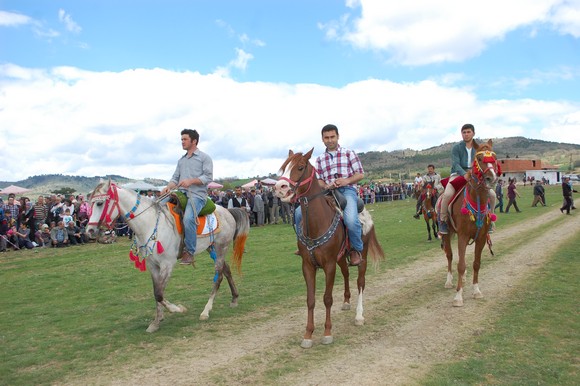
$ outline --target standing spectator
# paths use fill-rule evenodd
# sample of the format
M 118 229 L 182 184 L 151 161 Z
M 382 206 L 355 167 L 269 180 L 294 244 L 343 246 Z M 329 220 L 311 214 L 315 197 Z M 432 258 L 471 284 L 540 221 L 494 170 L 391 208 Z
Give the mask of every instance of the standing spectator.
M 81 222 L 88 218 L 89 206 L 89 204 L 85 199 L 83 195 L 79 195 L 78 198 L 79 204 L 78 208 L 77 217 L 78 221 Z
M 6 251 L 7 243 L 7 238 L 6 234 L 8 230 L 8 228 L 7 219 L 6 219 L 3 205 L 0 205 L 0 252 L 4 252 Z
M 270 210 L 270 217 L 271 223 L 276 224 L 278 224 L 279 216 L 279 203 L 278 205 L 279 200 L 273 193 L 273 189 L 271 189 L 268 194 L 268 199 Z
M 32 241 L 37 228 L 36 226 L 35 213 L 32 203 L 28 198 L 22 199 L 23 203 L 20 216 L 20 220 L 21 224 L 26 224 L 27 228 L 30 233 L 30 240 Z
M 71 199 L 65 199 L 62 208 L 63 208 L 62 212 L 66 212 L 67 208 L 69 211 L 69 215 L 71 216 L 75 215 L 74 214 L 75 207 Z M 66 222 L 65 225 L 66 227 Z
M 503 195 L 504 197 L 503 188 L 503 180 L 499 179 L 496 185 L 495 191 L 498 202 L 496 206 L 495 205 L 496 210 L 498 208 L 500 209 L 500 213 L 504 213 L 503 200 Z
M 271 200 L 269 197 L 267 191 L 268 188 L 264 188 L 264 190 L 262 194 L 261 194 L 264 204 L 264 223 L 267 224 L 271 224 L 271 219 L 270 215 L 273 202 L 273 195 Z
M 542 206 L 546 206 L 545 197 L 545 191 L 543 186 L 542 185 L 540 180 L 538 180 L 535 185 L 533 189 L 534 199 L 532 203 L 532 207 L 536 207 L 539 202 Z
M 36 225 L 36 229 L 40 230 L 42 225 L 46 223 L 46 221 L 48 213 L 48 208 L 45 203 L 44 199 L 43 195 L 39 196 L 37 201 L 34 205 L 34 214 Z
M 63 208 L 63 204 L 60 196 L 53 195 L 51 198 L 51 201 L 49 209 L 49 217 L 47 221 L 49 223 L 54 221 L 55 223 L 61 220 L 61 214 L 63 214 L 64 213 Z
M 566 176 L 566 177 L 563 178 L 562 187 L 564 201 L 564 205 L 560 209 L 560 210 L 563 214 L 565 210 L 567 215 L 570 215 L 570 208 L 571 210 L 573 204 L 572 197 L 572 192 L 578 193 L 577 192 L 577 191 L 573 189 L 571 184 L 570 182 L 570 178 Z
M 289 203 L 287 202 L 282 202 L 279 198 L 278 200 L 279 204 L 281 207 L 281 214 L 282 220 L 284 224 L 292 224 L 292 216 L 291 207 Z
M 505 210 L 505 214 L 509 213 L 509 208 L 513 205 L 517 213 L 521 212 L 517 206 L 516 197 L 521 197 L 516 188 L 515 181 L 515 177 L 512 181 L 511 179 L 508 186 L 508 192 L 507 194 L 509 202 Z
M 18 222 L 19 218 L 19 213 L 20 209 L 15 200 L 15 196 L 14 194 L 10 194 L 7 202 L 4 206 L 4 210 L 5 216 L 10 216 L 10 219 L 13 219 Z M 17 226 L 19 225 L 18 223 Z
M 67 230 L 65 228 L 64 223 L 61 219 L 58 223 L 56 227 L 52 228 L 51 233 L 51 241 L 52 247 L 68 247 L 70 242 Z
M 261 193 L 259 190 L 251 189 L 251 193 L 254 199 L 254 204 L 252 209 L 254 213 L 255 221 L 256 226 L 263 226 L 264 224 L 264 202 L 262 198 Z

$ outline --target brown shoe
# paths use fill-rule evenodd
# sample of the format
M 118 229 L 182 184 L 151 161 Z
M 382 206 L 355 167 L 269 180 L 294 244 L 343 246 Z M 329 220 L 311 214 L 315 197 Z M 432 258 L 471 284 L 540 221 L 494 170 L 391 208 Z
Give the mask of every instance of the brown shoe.
M 293 253 L 296 255 L 300 256 L 300 252 L 298 249 Z
M 350 253 L 349 265 L 352 266 L 357 266 L 361 264 L 362 262 L 362 257 L 360 252 L 355 250 L 351 250 Z
M 184 250 L 181 256 L 180 264 L 183 265 L 188 265 L 193 264 L 194 260 L 194 259 L 193 255 L 189 252 L 190 251 Z

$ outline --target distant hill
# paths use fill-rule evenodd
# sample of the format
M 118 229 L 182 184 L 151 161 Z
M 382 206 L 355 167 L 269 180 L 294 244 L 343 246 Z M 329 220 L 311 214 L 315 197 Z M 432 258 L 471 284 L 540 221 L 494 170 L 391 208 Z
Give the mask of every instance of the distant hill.
M 414 150 L 410 149 L 391 151 L 358 153 L 365 169 L 366 179 L 382 180 L 391 178 L 409 180 L 418 172 L 425 172 L 428 164 L 434 164 L 438 172 L 444 176 L 449 174 L 451 149 L 454 143 L 448 143 L 422 150 Z M 540 159 L 542 163 L 551 165 L 564 172 L 573 171 L 577 174 L 580 170 L 580 145 L 561 143 L 516 137 L 493 139 L 495 152 L 499 158 Z M 57 174 L 33 176 L 24 180 L 12 182 L 0 181 L 0 189 L 12 184 L 31 189 L 30 196 L 37 194 L 47 194 L 57 189 L 70 188 L 75 190 L 74 194 L 89 193 L 101 180 L 110 178 L 116 182 L 122 184 L 135 181 L 135 179 L 114 175 L 88 177 Z M 166 186 L 168 181 L 150 178 L 144 180 L 156 186 Z M 243 182 L 239 180 L 234 181 L 218 180 L 228 188 Z M 475 141 L 482 142 L 481 138 Z
M 422 150 L 414 150 L 410 149 L 391 151 L 358 153 L 365 170 L 366 177 L 374 179 L 386 179 L 390 178 L 397 179 L 401 178 L 409 180 L 418 172 L 425 172 L 428 164 L 434 164 L 438 172 L 444 176 L 448 176 L 451 165 L 450 160 L 451 149 L 455 143 L 448 143 Z M 508 158 L 535 159 L 542 161 L 542 165 L 550 165 L 562 171 L 576 170 L 580 169 L 580 145 L 552 142 L 521 137 L 492 139 L 495 153 L 499 159 Z M 476 138 L 477 142 L 488 141 L 480 139 Z

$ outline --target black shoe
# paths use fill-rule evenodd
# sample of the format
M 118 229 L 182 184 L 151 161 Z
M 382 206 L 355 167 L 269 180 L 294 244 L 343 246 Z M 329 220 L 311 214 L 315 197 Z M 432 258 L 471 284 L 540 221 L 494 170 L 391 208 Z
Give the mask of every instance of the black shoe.
M 419 219 L 419 213 L 417 213 L 413 216 L 415 219 Z
M 560 208 L 561 213 L 563 214 L 564 213 L 564 209 L 562 208 Z

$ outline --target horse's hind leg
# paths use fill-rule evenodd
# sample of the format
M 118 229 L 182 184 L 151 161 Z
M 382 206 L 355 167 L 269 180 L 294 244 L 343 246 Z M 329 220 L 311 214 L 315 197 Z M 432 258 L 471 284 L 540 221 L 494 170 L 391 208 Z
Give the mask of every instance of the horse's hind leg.
M 358 291 L 357 304 L 355 319 L 355 325 L 360 326 L 364 325 L 364 318 L 363 314 L 364 310 L 363 304 L 365 284 L 365 278 L 367 266 L 367 261 L 366 257 L 367 253 L 366 246 L 365 244 L 364 257 L 363 262 L 359 265 L 358 269 L 357 286 Z
M 338 262 L 344 281 L 344 300 L 341 309 L 344 310 L 350 310 L 351 306 L 350 302 L 351 296 L 349 281 L 349 270 L 345 256 Z
M 216 259 L 215 267 L 216 273 L 216 277 L 214 277 L 214 281 L 211 294 L 204 308 L 204 309 L 200 315 L 200 320 L 205 320 L 209 319 L 209 314 L 213 307 L 213 303 L 218 292 L 220 286 L 223 279 L 223 269 L 225 261 L 221 256 Z
M 478 275 L 481 263 L 481 257 L 482 251 L 487 242 L 477 240 L 475 247 L 475 255 L 473 263 L 473 298 L 478 299 L 483 298 L 483 294 L 481 292 L 479 288 L 478 281 Z
M 336 273 L 336 263 L 331 261 L 326 264 L 324 268 L 325 274 L 325 280 L 326 284 L 323 299 L 325 306 L 326 314 L 324 335 L 322 339 L 322 344 L 330 344 L 333 342 L 332 331 L 331 310 L 333 303 L 333 290 Z
M 450 235 L 442 235 L 442 247 L 446 255 L 447 261 L 447 275 L 445 284 L 445 288 L 453 288 L 453 279 L 452 268 L 453 256 L 452 249 L 450 243 Z
M 432 241 L 431 230 L 429 221 L 427 219 L 426 224 L 428 235 L 428 241 Z
M 238 291 L 235 284 L 229 264 L 226 262 L 223 269 L 223 273 L 227 280 L 232 294 L 232 300 L 230 304 L 230 307 L 237 307 L 238 303 L 237 303 L 239 295 Z

